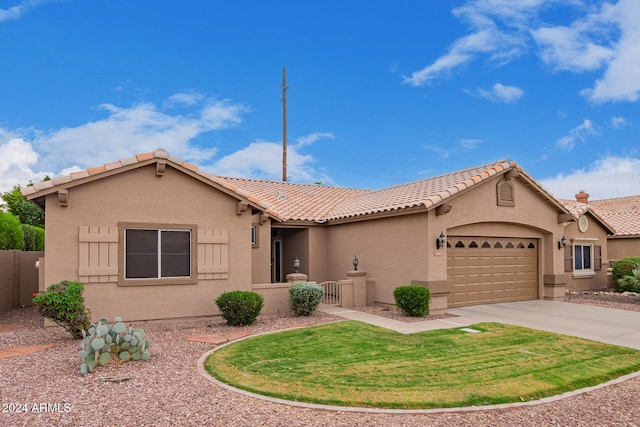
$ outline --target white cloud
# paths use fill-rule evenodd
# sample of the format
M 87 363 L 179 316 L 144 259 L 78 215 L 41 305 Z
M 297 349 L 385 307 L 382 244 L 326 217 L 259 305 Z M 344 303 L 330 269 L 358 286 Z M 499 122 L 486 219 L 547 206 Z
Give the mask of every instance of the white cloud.
M 219 174 L 251 178 L 282 179 L 282 143 L 257 141 L 234 153 L 214 161 L 218 148 L 196 146 L 193 139 L 207 132 L 226 129 L 241 123 L 243 114 L 249 111 L 249 107 L 224 100 L 207 99 L 197 94 L 176 94 L 165 101 L 164 105 L 176 105 L 191 106 L 189 114 L 172 115 L 158 111 L 154 104 L 148 103 L 134 105 L 128 108 L 119 107 L 112 104 L 104 104 L 98 107 L 108 113 L 105 118 L 76 126 L 49 131 L 29 130 L 29 141 L 19 137 L 20 131 L 10 131 L 0 128 L 0 192 L 9 191 L 14 185 L 26 185 L 30 180 L 37 182 L 46 176 L 67 175 L 73 172 L 160 148 L 165 149 L 171 154 Z M 307 182 L 320 180 L 325 183 L 333 183 L 331 178 L 313 168 L 314 157 L 301 151 L 322 139 L 334 139 L 334 134 L 327 132 L 315 132 L 297 139 L 287 150 L 287 174 L 292 180 Z
M 241 123 L 243 114 L 250 111 L 245 105 L 232 103 L 227 100 L 208 99 L 195 95 L 184 97 L 180 94 L 169 98 L 169 103 L 179 100 L 199 103 L 188 110 L 189 114 L 172 115 L 158 111 L 154 104 L 148 103 L 134 105 L 128 108 L 119 107 L 112 104 L 105 104 L 98 107 L 107 113 L 105 118 L 76 126 L 47 131 L 35 130 L 0 130 L 0 192 L 6 191 L 16 184 L 25 185 L 29 180 L 40 181 L 45 175 L 54 176 L 92 167 L 137 154 L 164 148 L 174 155 L 197 164 L 211 161 L 218 149 L 211 147 L 199 147 L 192 142 L 194 138 L 211 131 L 226 129 Z
M 0 145 L 0 193 L 8 191 L 16 185 L 23 186 L 29 183 L 29 181 L 38 182 L 42 180 L 46 175 L 53 176 L 52 172 L 36 172 L 32 169 L 37 163 L 38 159 L 38 155 L 33 149 L 32 145 L 20 138 L 12 138 L 5 143 Z M 1 133 L 6 135 L 6 131 Z
M 478 93 L 480 96 L 495 102 L 503 102 L 508 104 L 516 101 L 521 98 L 524 94 L 524 90 L 518 87 L 514 86 L 507 86 L 497 83 L 492 86 L 491 90 L 487 90 L 479 89 Z
M 197 104 L 204 99 L 204 95 L 197 93 L 179 93 L 171 96 L 167 99 L 164 103 L 165 108 L 169 108 L 179 106 L 191 106 Z
M 458 151 L 465 151 L 463 152 L 474 150 L 478 145 L 482 143 L 482 139 L 463 138 L 457 141 L 456 148 L 459 150 L 453 149 L 449 149 L 434 145 L 430 144 L 423 146 L 423 148 L 436 154 L 441 159 L 447 159 Z
M 48 132 L 39 132 L 31 142 L 42 157 L 40 165 L 49 169 L 59 169 L 68 165 L 62 163 L 72 158 L 77 165 L 84 168 L 90 167 L 137 153 L 147 152 L 159 148 L 164 148 L 173 154 L 197 163 L 211 159 L 217 153 L 215 148 L 201 148 L 189 143 L 192 139 L 206 132 L 228 128 L 241 122 L 241 115 L 249 110 L 242 105 L 218 100 L 210 100 L 190 115 L 171 115 L 158 111 L 152 103 L 137 104 L 129 108 L 118 107 L 112 104 L 104 104 L 99 107 L 109 113 L 106 118 L 74 127 L 64 128 Z
M 282 179 L 283 146 L 281 142 L 255 141 L 245 148 L 224 157 L 207 168 L 217 175 L 263 179 Z M 332 184 L 334 180 L 312 167 L 316 160 L 312 155 L 301 153 L 301 149 L 322 138 L 334 138 L 332 133 L 313 133 L 309 135 L 298 138 L 298 144 L 287 146 L 287 178 L 292 181 L 299 182 L 311 182 L 320 181 L 326 184 Z
M 21 18 L 23 14 L 24 14 L 35 7 L 43 3 L 45 3 L 52 0 L 24 0 L 17 5 L 4 9 L 0 8 L 0 23 L 11 20 L 16 20 Z
M 574 170 L 566 174 L 559 174 L 555 177 L 537 180 L 557 198 L 573 200 L 575 195 L 581 190 L 585 190 L 590 196 L 590 200 L 595 200 L 622 197 L 632 195 L 640 195 L 640 158 L 608 156 L 601 158 L 585 169 Z
M 332 133 L 324 132 L 325 133 L 320 132 L 316 132 L 309 135 L 297 138 L 297 146 L 300 147 L 306 146 L 312 144 L 320 139 L 325 138 L 334 139 L 334 135 Z
M 563 137 L 556 142 L 556 146 L 562 149 L 569 151 L 573 149 L 577 140 L 584 142 L 587 136 L 595 135 L 598 133 L 589 119 L 585 119 L 582 124 L 570 130 L 569 134 Z
M 464 139 L 460 139 L 458 143 L 458 144 L 463 150 L 467 151 L 475 149 L 482 141 L 481 139 L 473 139 L 468 138 Z
M 640 2 L 636 0 L 620 0 L 616 2 L 602 2 L 597 10 L 581 1 L 543 0 L 469 0 L 464 5 L 453 10 L 454 15 L 469 25 L 469 33 L 452 42 L 446 52 L 429 65 L 404 78 L 404 83 L 418 86 L 450 77 L 454 71 L 479 58 L 483 57 L 498 66 L 506 64 L 529 50 L 534 45 L 541 60 L 555 71 L 566 71 L 575 73 L 603 70 L 602 76 L 594 81 L 593 87 L 584 89 L 579 93 L 594 103 L 627 101 L 634 102 L 640 98 L 640 48 Z M 567 22 L 545 22 L 545 19 L 567 16 L 577 17 Z M 565 9 L 556 14 L 546 13 L 552 8 Z
M 640 80 L 638 76 L 640 72 L 640 27 L 640 3 L 636 0 L 621 0 L 615 5 L 605 5 L 601 17 L 617 25 L 620 32 L 620 38 L 615 47 L 615 54 L 609 63 L 603 77 L 597 80 L 593 88 L 583 90 L 581 94 L 587 97 L 590 101 L 598 103 L 613 101 L 621 101 L 636 102 L 640 97 Z
M 499 66 L 507 63 L 522 53 L 526 46 L 527 35 L 524 24 L 530 17 L 544 2 L 543 0 L 531 0 L 515 2 L 504 0 L 473 0 L 460 7 L 453 10 L 453 14 L 470 25 L 470 33 L 455 40 L 446 53 L 438 58 L 431 64 L 405 78 L 404 83 L 414 86 L 420 86 L 447 77 L 456 69 L 472 61 L 481 55 L 485 55 L 489 60 Z
M 617 129 L 621 129 L 626 127 L 630 125 L 630 123 L 626 118 L 619 116 L 613 116 L 615 117 L 611 117 L 610 121 L 612 128 Z

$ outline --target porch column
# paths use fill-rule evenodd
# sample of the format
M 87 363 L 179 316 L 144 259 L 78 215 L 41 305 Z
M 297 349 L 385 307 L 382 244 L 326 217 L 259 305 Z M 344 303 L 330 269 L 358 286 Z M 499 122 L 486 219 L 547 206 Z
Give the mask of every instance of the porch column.
M 355 270 L 347 272 L 347 278 L 353 282 L 353 301 L 354 307 L 361 307 L 367 305 L 367 273 L 363 271 Z
M 301 273 L 291 273 L 286 275 L 287 283 L 292 284 L 296 283 L 307 282 L 309 277 L 305 274 Z

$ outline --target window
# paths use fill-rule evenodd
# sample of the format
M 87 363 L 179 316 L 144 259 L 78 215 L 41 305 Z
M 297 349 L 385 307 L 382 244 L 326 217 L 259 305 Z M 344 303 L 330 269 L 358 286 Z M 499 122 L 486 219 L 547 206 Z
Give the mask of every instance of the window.
M 251 229 L 251 243 L 253 248 L 255 248 L 259 247 L 259 243 L 258 226 L 257 224 L 252 224 Z
M 121 224 L 121 268 L 119 274 L 119 285 L 168 284 L 195 283 L 195 226 L 186 226 L 134 224 Z
M 574 270 L 577 271 L 592 270 L 592 245 L 574 245 Z
M 602 247 L 595 244 L 596 239 L 590 239 L 585 238 L 581 239 L 573 239 L 573 245 L 568 245 L 564 248 L 565 254 L 564 258 L 565 264 L 565 272 L 573 272 L 573 277 L 593 277 L 597 272 L 602 270 Z

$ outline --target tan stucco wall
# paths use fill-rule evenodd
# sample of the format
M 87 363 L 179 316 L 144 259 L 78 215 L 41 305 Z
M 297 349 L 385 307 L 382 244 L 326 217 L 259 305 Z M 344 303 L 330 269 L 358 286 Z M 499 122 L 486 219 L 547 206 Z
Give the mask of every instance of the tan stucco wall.
M 611 260 L 616 261 L 628 257 L 635 257 L 640 256 L 640 238 L 610 238 L 607 243 L 608 249 L 608 256 L 607 260 Z
M 353 270 L 352 260 L 355 254 L 359 260 L 358 271 L 365 271 L 368 276 L 376 279 L 376 300 L 385 303 L 394 303 L 392 292 L 398 286 L 410 284 L 412 278 L 426 277 L 427 253 L 429 249 L 427 234 L 427 217 L 426 213 L 373 220 L 333 226 L 327 230 L 327 238 L 328 280 L 340 280 L 346 278 L 346 272 Z
M 541 299 L 544 295 L 544 275 L 556 276 L 563 273 L 563 257 L 557 246 L 557 241 L 563 236 L 563 225 L 558 223 L 558 209 L 518 178 L 513 180 L 516 204 L 512 207 L 497 205 L 496 185 L 500 177 L 473 187 L 473 191 L 469 191 L 448 199 L 453 208 L 449 213 L 437 216 L 435 211 L 418 210 L 413 214 L 330 226 L 327 236 L 329 280 L 336 280 L 344 277 L 346 271 L 351 270 L 351 260 L 354 254 L 360 259 L 359 269 L 367 272 L 369 276 L 376 279 L 376 301 L 384 303 L 394 303 L 392 293 L 395 287 L 408 284 L 413 280 L 432 282 L 447 280 L 447 248 L 436 251 L 435 240 L 443 232 L 447 235 L 511 237 L 527 237 L 540 239 L 539 294 Z
M 85 285 L 85 299 L 94 319 L 120 317 L 126 320 L 154 319 L 213 315 L 218 313 L 214 299 L 225 291 L 240 289 L 249 290 L 251 286 L 251 213 L 237 215 L 235 199 L 180 171 L 167 167 L 164 176 L 158 178 L 153 164 L 69 189 L 69 207 L 60 207 L 55 193 L 46 197 L 46 233 L 45 246 L 46 268 L 44 276 L 46 284 L 67 280 L 78 280 L 79 226 L 117 226 L 119 222 L 182 224 L 196 224 L 198 228 L 228 230 L 229 275 L 227 280 L 202 280 L 190 285 L 163 285 L 119 287 L 116 282 L 90 283 Z
M 567 286 L 567 290 L 578 291 L 593 289 L 602 289 L 607 287 L 607 271 L 609 258 L 607 240 L 607 232 L 593 217 L 589 217 L 589 226 L 586 232 L 579 231 L 577 223 L 575 222 L 568 223 L 565 228 L 565 236 L 568 241 L 568 245 L 573 245 L 574 239 L 587 239 L 582 242 L 591 244 L 601 246 L 601 255 L 602 267 L 600 271 L 595 271 L 595 276 L 590 276 L 586 277 L 575 274 L 571 271 L 567 272 L 569 280 Z
M 271 220 L 260 225 L 260 215 L 255 213 L 252 217 L 252 224 L 257 225 L 258 239 L 258 247 L 253 247 L 251 251 L 252 267 L 252 284 L 263 284 L 271 282 Z

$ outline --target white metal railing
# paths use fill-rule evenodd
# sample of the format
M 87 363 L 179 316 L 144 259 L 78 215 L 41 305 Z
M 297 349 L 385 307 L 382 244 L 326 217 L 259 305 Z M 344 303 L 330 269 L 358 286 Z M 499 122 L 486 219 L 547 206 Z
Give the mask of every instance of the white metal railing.
M 334 281 L 327 281 L 318 284 L 323 287 L 324 291 L 324 295 L 322 300 L 322 304 L 335 305 L 341 305 L 341 287 L 340 282 Z

